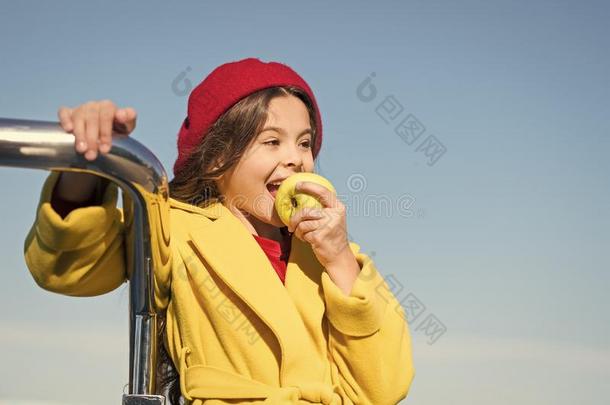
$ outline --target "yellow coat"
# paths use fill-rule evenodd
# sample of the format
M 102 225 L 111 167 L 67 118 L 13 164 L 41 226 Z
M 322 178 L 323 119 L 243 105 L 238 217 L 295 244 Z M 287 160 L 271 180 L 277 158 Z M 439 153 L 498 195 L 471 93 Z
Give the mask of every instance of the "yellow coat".
M 167 331 L 165 344 L 180 374 L 180 384 L 183 395 L 194 405 L 233 404 L 371 404 L 378 405 L 395 404 L 406 397 L 414 376 L 410 334 L 403 310 L 372 261 L 354 241 L 349 243 L 362 270 L 348 297 L 334 283 L 317 260 L 310 245 L 293 236 L 285 283 L 281 282 L 263 251 L 247 229 L 226 207 L 218 203 L 206 208 L 200 208 L 171 199 L 169 219 L 171 226 L 170 259 L 167 274 L 155 274 L 155 301 L 159 307 L 167 309 Z M 26 263 L 36 283 L 46 290 L 73 296 L 95 296 L 111 291 L 126 281 L 123 246 L 123 211 L 116 206 L 118 190 L 113 184 L 108 187 L 103 198 L 103 205 L 76 209 L 63 219 L 50 206 L 50 197 L 59 172 L 50 172 L 42 189 L 36 219 L 26 239 L 24 249 Z

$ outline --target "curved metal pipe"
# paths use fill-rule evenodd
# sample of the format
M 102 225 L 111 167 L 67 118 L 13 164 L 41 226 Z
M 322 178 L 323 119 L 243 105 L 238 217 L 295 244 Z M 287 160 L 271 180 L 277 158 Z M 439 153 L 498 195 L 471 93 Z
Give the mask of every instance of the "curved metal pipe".
M 126 250 L 126 266 L 130 283 L 130 338 L 129 393 L 123 395 L 123 404 L 164 404 L 164 397 L 155 394 L 157 342 L 157 313 L 154 303 L 154 268 L 169 266 L 169 192 L 167 174 L 160 162 L 150 151 L 137 141 L 124 135 L 113 134 L 112 150 L 107 155 L 100 155 L 93 161 L 88 161 L 74 150 L 74 136 L 65 132 L 57 122 L 0 118 L 0 166 L 65 171 L 87 172 L 111 180 L 122 189 Z M 151 226 L 155 226 L 155 232 L 151 232 Z

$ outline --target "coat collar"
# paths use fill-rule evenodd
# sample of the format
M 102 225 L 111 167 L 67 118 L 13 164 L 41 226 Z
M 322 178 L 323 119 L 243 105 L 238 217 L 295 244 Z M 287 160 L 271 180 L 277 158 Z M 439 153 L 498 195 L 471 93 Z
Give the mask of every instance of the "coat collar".
M 307 310 L 324 312 L 324 307 L 319 298 L 319 283 L 315 279 L 323 269 L 313 254 L 310 245 L 293 236 L 286 274 L 286 287 L 280 280 L 267 257 L 253 236 L 239 219 L 227 208 L 220 203 L 215 203 L 199 211 L 213 221 L 202 228 L 189 230 L 189 235 L 193 243 L 193 248 L 207 261 L 214 272 L 251 308 L 272 331 L 278 339 L 282 352 L 281 376 L 283 386 L 303 381 L 303 377 L 310 375 L 312 380 L 319 378 L 320 371 L 313 361 L 319 357 L 309 340 L 310 336 L 295 304 L 290 294 L 290 287 L 310 290 L 298 292 L 297 297 L 301 305 L 308 305 Z

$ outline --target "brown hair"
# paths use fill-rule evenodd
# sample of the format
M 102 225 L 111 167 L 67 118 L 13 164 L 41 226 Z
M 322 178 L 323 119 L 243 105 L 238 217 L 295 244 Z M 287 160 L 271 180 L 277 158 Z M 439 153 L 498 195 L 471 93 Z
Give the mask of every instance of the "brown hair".
M 182 202 L 202 207 L 214 202 L 222 202 L 223 198 L 218 189 L 216 181 L 225 173 L 237 164 L 249 146 L 262 129 L 267 119 L 269 103 L 273 98 L 292 95 L 303 101 L 309 113 L 312 136 L 311 145 L 315 145 L 317 134 L 315 117 L 316 113 L 310 99 L 304 91 L 292 86 L 282 86 L 263 89 L 243 98 L 218 118 L 189 156 L 184 165 L 169 184 L 171 197 Z M 179 384 L 179 375 L 164 346 L 165 314 L 159 318 L 158 338 L 159 352 L 157 370 L 157 392 L 166 396 L 170 404 L 179 405 L 183 400 Z

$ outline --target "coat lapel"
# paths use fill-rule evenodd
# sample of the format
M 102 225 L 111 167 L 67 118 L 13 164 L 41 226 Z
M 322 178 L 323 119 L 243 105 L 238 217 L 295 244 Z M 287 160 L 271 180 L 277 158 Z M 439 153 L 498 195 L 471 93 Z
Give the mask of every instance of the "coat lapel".
M 315 360 L 319 356 L 309 340 L 309 335 L 297 308 L 287 289 L 282 283 L 264 252 L 245 226 L 232 212 L 219 202 L 204 210 L 204 214 L 215 220 L 201 229 L 193 228 L 188 232 L 193 243 L 193 247 L 209 264 L 211 268 L 235 294 L 243 300 L 263 321 L 273 331 L 279 342 L 282 352 L 281 377 L 282 385 L 294 384 L 307 379 L 308 375 L 313 380 L 319 378 L 320 372 Z M 293 236 L 287 271 L 286 283 L 303 279 L 300 274 L 296 275 L 290 272 L 300 273 L 301 271 L 295 260 L 307 256 L 308 245 Z M 310 280 L 308 288 L 316 283 Z M 323 310 L 323 305 L 319 308 L 315 311 Z

